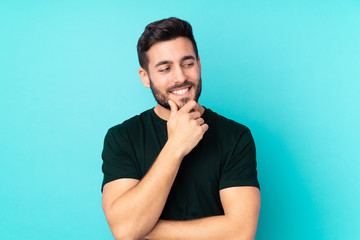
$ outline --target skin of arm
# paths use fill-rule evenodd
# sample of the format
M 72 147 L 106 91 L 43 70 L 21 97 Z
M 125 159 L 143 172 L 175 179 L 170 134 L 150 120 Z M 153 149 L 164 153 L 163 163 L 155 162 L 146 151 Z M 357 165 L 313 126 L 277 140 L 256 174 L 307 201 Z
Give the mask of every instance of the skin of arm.
M 220 190 L 221 203 L 222 203 L 225 215 L 220 216 L 216 216 L 193 220 L 183 221 L 175 221 L 159 220 L 158 222 L 152 230 L 144 239 L 155 240 L 159 239 L 164 240 L 180 240 L 184 239 L 189 240 L 200 240 L 204 239 L 208 240 L 217 239 L 227 240 L 252 240 L 255 238 L 260 208 L 260 193 L 258 188 L 254 187 L 232 187 Z
M 171 112 L 167 125 L 168 131 L 168 140 L 152 166 L 142 180 L 130 179 L 121 179 L 107 183 L 103 189 L 103 196 L 102 203 L 104 212 L 111 230 L 116 239 L 141 239 L 152 230 L 158 221 L 179 168 L 183 157 L 189 153 L 198 143 L 202 138 L 208 127 L 204 122 L 199 111 L 199 105 L 194 101 L 190 101 L 178 111 L 176 104 L 170 100 Z

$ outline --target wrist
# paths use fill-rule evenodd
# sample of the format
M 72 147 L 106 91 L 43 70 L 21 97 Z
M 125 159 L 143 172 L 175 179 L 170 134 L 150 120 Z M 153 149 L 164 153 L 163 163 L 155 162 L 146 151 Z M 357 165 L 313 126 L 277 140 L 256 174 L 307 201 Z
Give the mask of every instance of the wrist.
M 169 138 L 164 147 L 165 149 L 166 147 L 167 152 L 177 159 L 181 161 L 185 156 L 186 155 L 185 150 L 178 146 L 180 145 L 170 139 Z

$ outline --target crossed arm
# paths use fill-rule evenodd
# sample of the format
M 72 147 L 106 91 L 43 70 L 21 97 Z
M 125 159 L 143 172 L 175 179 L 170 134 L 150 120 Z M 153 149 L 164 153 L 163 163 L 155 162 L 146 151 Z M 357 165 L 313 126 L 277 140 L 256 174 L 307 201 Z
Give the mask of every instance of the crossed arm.
M 189 102 L 179 111 L 171 104 L 172 110 L 168 125 L 168 140 L 153 165 L 141 180 L 131 179 L 120 179 L 105 184 L 103 191 L 103 208 L 108 222 L 115 239 L 166 239 L 243 239 L 254 239 L 256 231 L 260 205 L 260 196 L 258 188 L 252 187 L 234 187 L 223 189 L 219 192 L 225 215 L 186 221 L 171 221 L 159 220 L 161 214 L 183 158 L 193 149 L 201 139 L 208 127 L 200 117 L 200 113 L 196 109 L 198 105 L 194 102 Z
M 257 225 L 260 206 L 260 196 L 258 188 L 252 187 L 232 187 L 220 191 L 221 200 L 225 213 L 223 216 L 216 216 L 193 220 L 185 221 L 171 221 L 159 220 L 151 232 L 147 235 L 148 239 L 176 239 L 199 240 L 204 239 L 208 240 L 229 239 L 242 239 L 247 240 L 254 239 Z
M 260 207 L 260 194 L 258 188 L 254 187 L 233 187 L 224 189 L 220 191 L 221 202 L 223 206 L 225 214 L 221 216 L 216 216 L 193 220 L 185 221 L 174 221 L 160 220 L 156 219 L 162 213 L 156 213 L 156 208 L 146 207 L 149 202 L 156 202 L 159 200 L 153 201 L 146 201 L 143 206 L 133 207 L 142 209 L 143 213 L 139 212 L 138 219 L 133 222 L 124 215 L 123 222 L 117 226 L 115 218 L 109 218 L 111 214 L 106 210 L 113 211 L 106 207 L 106 203 L 117 190 L 122 191 L 129 188 L 132 189 L 139 184 L 139 180 L 131 179 L 122 179 L 106 184 L 104 188 L 104 196 L 103 200 L 105 213 L 107 213 L 107 217 L 112 231 L 116 239 L 160 239 L 164 240 L 169 239 L 185 239 L 189 240 L 194 239 L 198 240 L 205 239 L 209 240 L 214 239 L 242 239 L 247 240 L 254 239 L 256 231 Z M 133 208 L 128 207 L 129 213 L 133 215 Z M 142 220 L 150 218 L 147 222 Z M 139 232 L 142 228 L 144 230 Z M 152 216 L 148 215 L 155 214 Z

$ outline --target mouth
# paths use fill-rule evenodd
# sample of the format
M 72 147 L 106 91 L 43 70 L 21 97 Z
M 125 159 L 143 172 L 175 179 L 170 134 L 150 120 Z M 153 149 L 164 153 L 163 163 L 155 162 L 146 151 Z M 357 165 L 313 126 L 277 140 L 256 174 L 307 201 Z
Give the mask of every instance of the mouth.
M 178 96 L 186 95 L 189 91 L 191 89 L 190 85 L 189 87 L 186 87 L 179 89 L 171 91 L 170 92 L 170 93 L 175 95 Z

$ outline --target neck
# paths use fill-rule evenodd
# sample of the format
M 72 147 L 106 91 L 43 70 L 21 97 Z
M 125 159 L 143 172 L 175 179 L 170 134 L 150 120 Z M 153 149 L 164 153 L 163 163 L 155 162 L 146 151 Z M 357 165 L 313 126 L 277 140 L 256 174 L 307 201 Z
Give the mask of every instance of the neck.
M 170 116 L 171 111 L 165 108 L 158 104 L 154 107 L 154 109 L 155 113 L 162 119 L 168 121 L 168 120 Z M 202 116 L 204 112 L 205 110 L 205 108 L 204 107 L 200 105 L 200 112 Z

